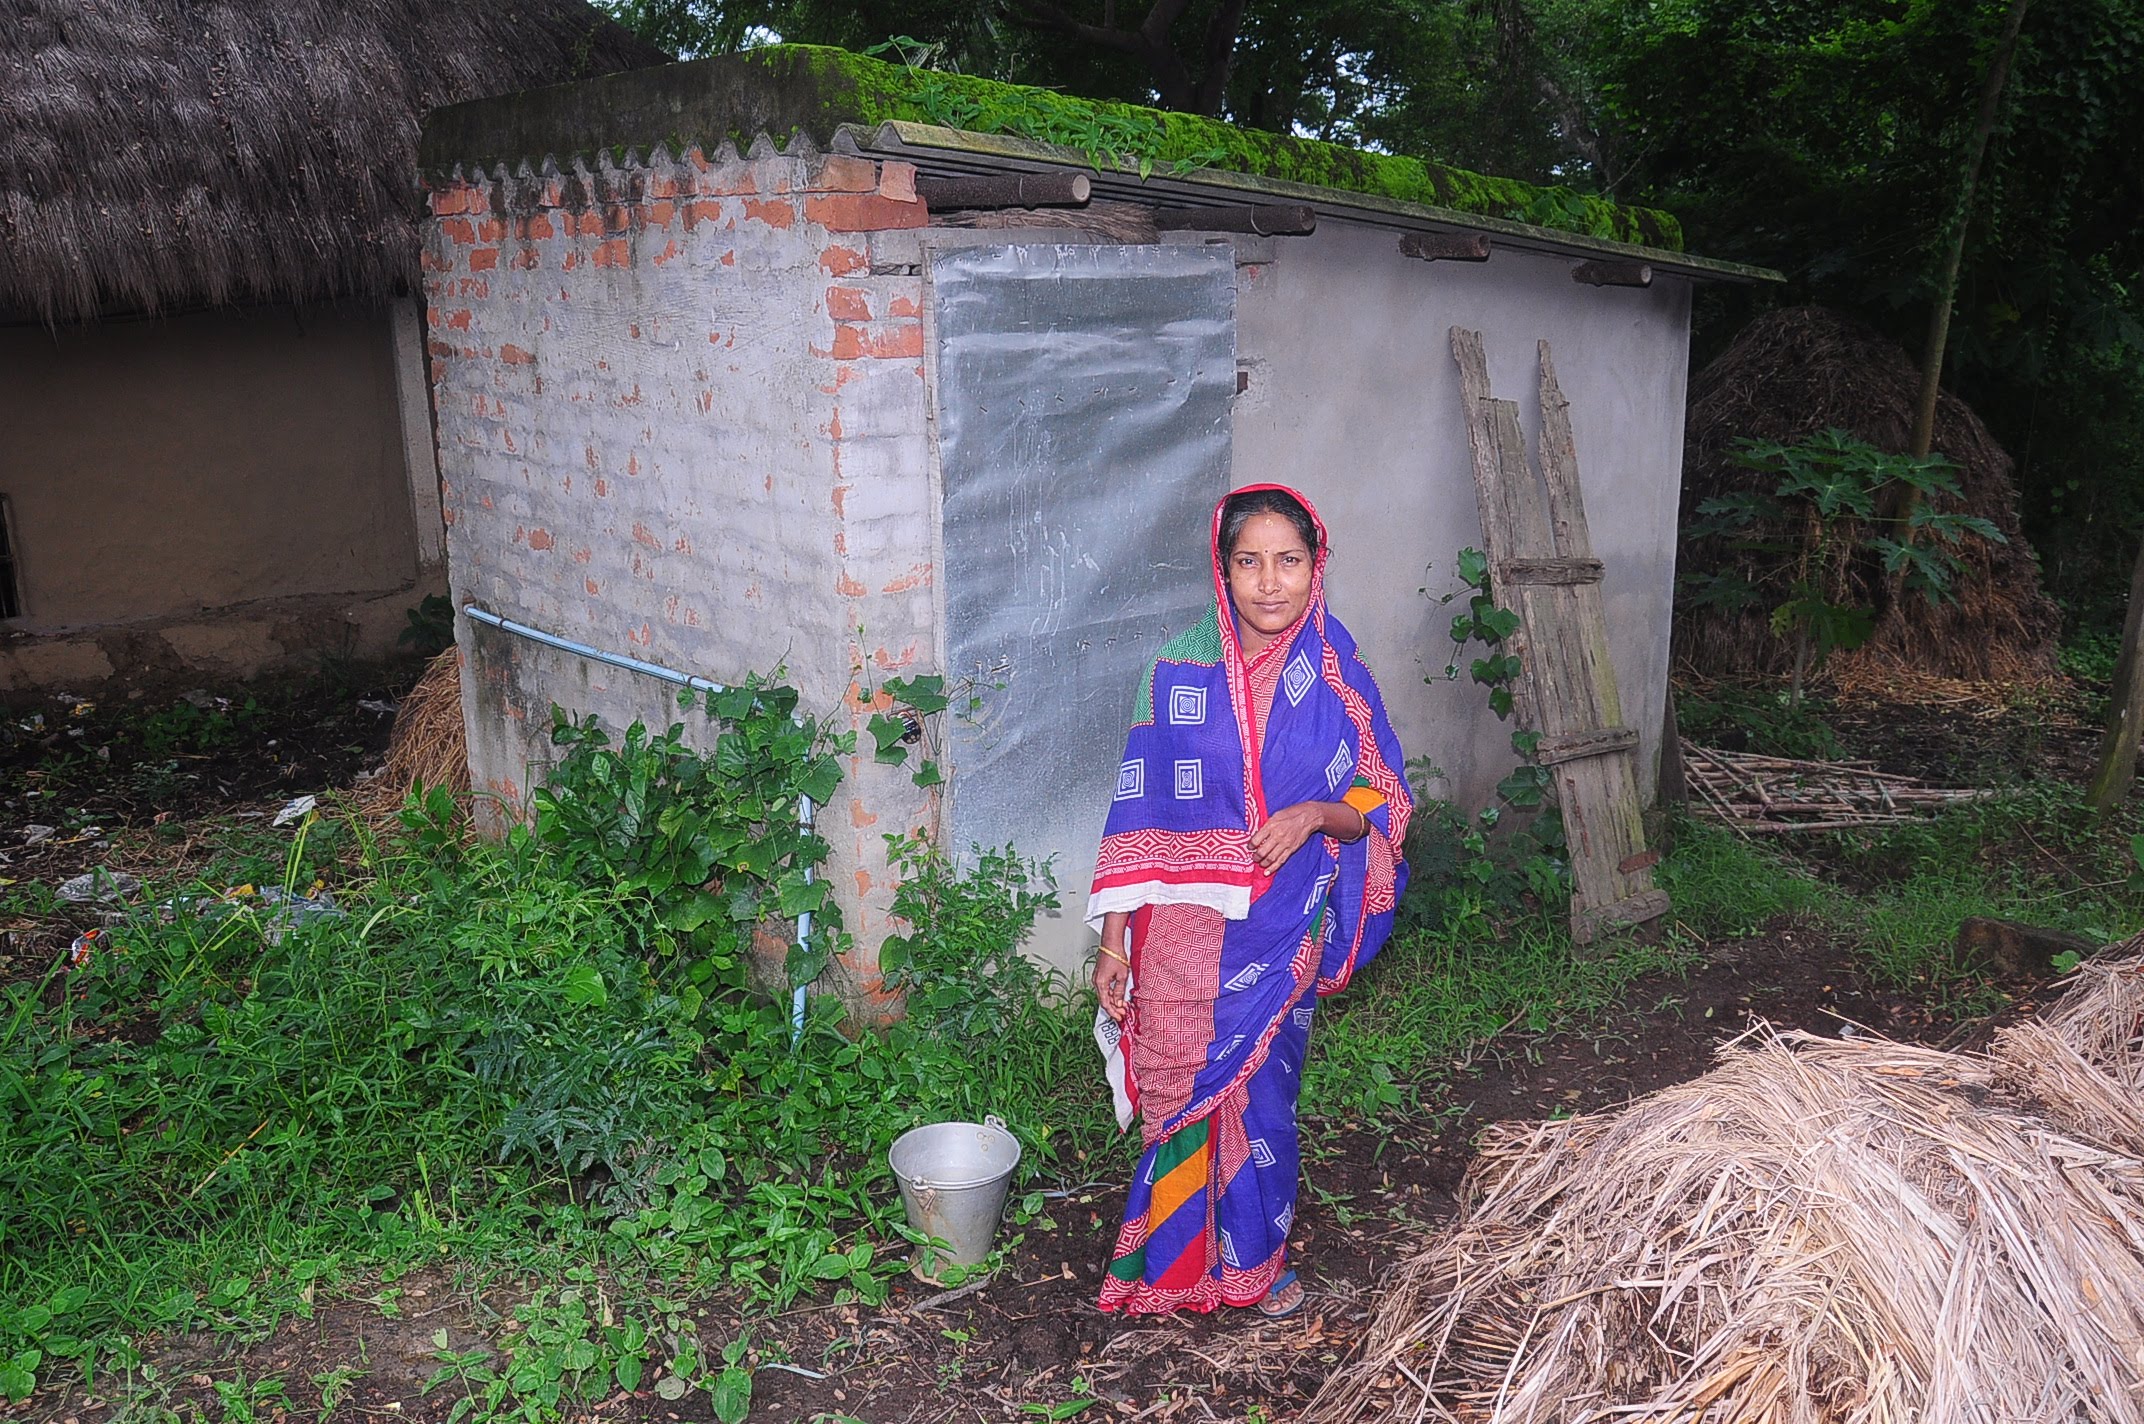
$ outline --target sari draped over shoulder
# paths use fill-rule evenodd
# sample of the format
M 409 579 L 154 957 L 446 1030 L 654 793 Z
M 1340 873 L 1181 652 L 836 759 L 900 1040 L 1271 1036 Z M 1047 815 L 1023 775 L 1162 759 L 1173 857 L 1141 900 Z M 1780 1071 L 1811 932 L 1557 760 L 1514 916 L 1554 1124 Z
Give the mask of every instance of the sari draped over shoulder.
M 1217 601 L 1200 622 L 1165 645 L 1142 684 L 1110 808 L 1086 920 L 1097 930 L 1110 912 L 1131 913 L 1132 1005 L 1122 1030 L 1128 1093 L 1141 1115 L 1145 1147 L 1099 1304 L 1103 1310 L 1150 1313 L 1258 1303 L 1283 1272 L 1299 1174 L 1295 1111 L 1316 997 L 1338 991 L 1384 945 L 1407 870 L 1398 853 L 1413 805 L 1400 770 L 1405 763 L 1378 690 L 1347 629 L 1326 610 L 1323 583 L 1327 539 L 1321 522 L 1309 603 L 1300 621 L 1250 660 L 1243 656 L 1218 545 L 1221 509 L 1212 530 Z M 1345 801 L 1362 812 L 1369 831 L 1353 842 L 1315 834 L 1271 874 L 1252 858 L 1250 839 L 1271 813 L 1305 801 Z

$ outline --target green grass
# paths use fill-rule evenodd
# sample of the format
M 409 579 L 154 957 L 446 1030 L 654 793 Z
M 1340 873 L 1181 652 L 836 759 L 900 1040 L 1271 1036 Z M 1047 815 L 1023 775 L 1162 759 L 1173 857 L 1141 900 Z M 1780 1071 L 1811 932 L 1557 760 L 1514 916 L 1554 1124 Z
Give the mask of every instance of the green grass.
M 569 877 L 532 841 L 454 851 L 404 838 L 371 844 L 345 825 L 359 868 L 334 885 L 342 915 L 286 928 L 260 896 L 218 899 L 234 878 L 307 890 L 330 821 L 285 844 L 282 866 L 238 852 L 209 884 L 152 886 L 111 950 L 70 972 L 0 990 L 0 1390 L 18 1396 L 62 1359 L 96 1374 L 133 1365 L 133 1341 L 148 1330 L 266 1331 L 320 1288 L 441 1260 L 555 1280 L 591 1269 L 625 1302 L 709 1289 L 763 1312 L 820 1291 L 879 1301 L 910 1247 L 883 1153 L 896 1134 L 923 1121 L 1001 1113 L 1026 1142 L 1029 1175 L 1054 1176 L 1107 1140 L 1106 1093 L 1091 1069 L 1091 1003 L 1028 995 L 1005 1005 L 987 1040 L 901 1024 L 881 1034 L 846 1024 L 835 999 L 816 1000 L 801 1042 L 793 1043 L 786 1009 L 725 988 L 672 948 L 640 897 Z M 1001 917 L 990 930 L 1017 937 L 1026 924 Z M 972 955 L 975 938 L 933 952 Z
M 1673 898 L 1677 920 L 1705 939 L 1754 934 L 1781 917 L 1809 923 L 1852 944 L 1879 984 L 1953 1003 L 1963 993 L 1979 1004 L 1980 969 L 1957 958 L 1954 940 L 1966 917 L 2015 919 L 2112 943 L 2144 926 L 2135 810 L 2103 822 L 2084 807 L 2074 787 L 2042 784 L 2018 789 L 1931 819 L 1870 834 L 1745 840 L 1717 823 L 1687 821 L 1678 828 L 1676 852 L 1663 863 L 1661 879 Z

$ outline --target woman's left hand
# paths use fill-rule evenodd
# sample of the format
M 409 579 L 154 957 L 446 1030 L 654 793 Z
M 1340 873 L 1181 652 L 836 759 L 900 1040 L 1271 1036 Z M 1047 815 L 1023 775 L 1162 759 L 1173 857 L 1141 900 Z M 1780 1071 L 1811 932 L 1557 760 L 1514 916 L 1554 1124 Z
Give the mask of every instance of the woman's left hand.
M 1303 802 L 1285 808 L 1272 814 L 1250 837 L 1250 849 L 1256 863 L 1268 873 L 1276 871 L 1313 835 L 1325 830 L 1325 809 L 1322 803 Z

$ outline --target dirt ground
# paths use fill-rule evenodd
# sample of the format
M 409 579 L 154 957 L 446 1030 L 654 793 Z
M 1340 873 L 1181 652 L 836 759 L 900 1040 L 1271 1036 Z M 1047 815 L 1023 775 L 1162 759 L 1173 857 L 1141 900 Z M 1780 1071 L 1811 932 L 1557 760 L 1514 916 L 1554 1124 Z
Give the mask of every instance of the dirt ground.
M 1719 1045 L 1759 1021 L 1826 1035 L 1863 1030 L 1934 1043 L 1972 1029 L 1936 1016 L 1923 1001 L 1882 991 L 1860 972 L 1850 949 L 1810 927 L 1781 921 L 1755 937 L 1712 943 L 1700 967 L 1637 984 L 1622 1012 L 1584 1032 L 1539 1038 L 1511 1032 L 1471 1058 L 1432 1074 L 1443 1111 L 1413 1121 L 1336 1125 L 1305 1144 L 1306 1176 L 1292 1248 L 1311 1295 L 1302 1316 L 1274 1324 L 1243 1310 L 1202 1317 L 1126 1321 L 1092 1307 L 1136 1153 L 1132 1139 L 1094 1182 L 1060 1187 L 1045 1212 L 1053 1226 L 1030 1225 L 1005 1270 L 978 1291 L 948 1293 L 903 1281 L 886 1307 L 811 1305 L 755 1322 L 753 1420 L 869 1424 L 1056 1419 L 1287 1421 L 1360 1336 L 1381 1274 L 1454 1210 L 1474 1138 L 1489 1123 L 1602 1109 L 1705 1071 Z M 186 794 L 153 803 L 137 794 L 129 775 L 64 782 L 70 796 L 23 798 L 39 784 L 38 757 L 11 747 L 0 774 L 12 791 L 0 819 L 0 875 L 53 880 L 91 864 L 166 863 L 183 858 L 189 837 L 162 829 L 212 813 L 266 815 L 287 796 L 342 784 L 377 758 L 391 720 L 346 689 L 318 705 L 299 699 L 288 723 L 260 722 L 247 746 L 180 764 Z M 436 1331 L 456 1350 L 482 1344 L 516 1302 L 509 1285 L 474 1285 L 444 1275 L 402 1277 L 393 1317 L 360 1285 L 252 1344 L 203 1337 L 144 1342 L 178 1416 L 236 1420 L 217 1399 L 215 1381 L 281 1379 L 288 1397 L 258 1417 L 446 1420 L 455 1391 L 422 1392 L 438 1365 Z M 712 1419 L 704 1392 L 668 1401 L 647 1387 L 614 1393 L 568 1413 L 569 1420 L 663 1421 Z M 1 1416 L 102 1424 L 120 1417 L 111 1403 L 78 1389 L 49 1391 Z M 11 924 L 0 958 L 40 961 L 94 910 Z M 75 829 L 25 848 L 23 831 L 53 800 L 74 800 Z M 721 1299 L 707 1300 L 702 1340 L 730 1339 L 741 1323 Z M 2035 985 L 2009 985 L 2029 1008 Z

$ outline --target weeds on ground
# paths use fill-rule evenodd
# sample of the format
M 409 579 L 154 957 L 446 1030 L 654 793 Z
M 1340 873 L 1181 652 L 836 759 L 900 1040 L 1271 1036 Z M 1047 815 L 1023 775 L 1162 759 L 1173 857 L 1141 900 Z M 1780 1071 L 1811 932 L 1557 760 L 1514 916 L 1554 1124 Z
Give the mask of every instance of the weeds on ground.
M 440 1360 L 457 1413 L 545 1420 L 604 1382 L 645 1373 L 666 1399 L 704 1390 L 725 1421 L 749 1406 L 749 1358 L 738 1341 L 701 1345 L 677 1299 L 718 1287 L 755 1309 L 778 1309 L 807 1291 L 881 1301 L 911 1242 L 883 1157 L 894 1135 L 923 1121 L 999 1113 L 1024 1140 L 1029 1175 L 1054 1173 L 1107 1123 L 1099 1079 L 1066 1066 L 1093 1010 L 1068 993 L 997 1004 L 988 1034 L 930 1019 L 870 1032 L 818 997 L 800 1024 L 747 988 L 743 962 L 755 930 L 812 909 L 830 946 L 839 921 L 806 872 L 825 851 L 795 824 L 796 795 L 822 795 L 839 740 L 795 719 L 792 698 L 758 687 L 709 709 L 717 733 L 706 755 L 636 727 L 615 745 L 585 724 L 559 723 L 562 760 L 531 827 L 496 845 L 462 845 L 444 793 L 413 796 L 399 834 L 376 841 L 356 820 L 310 819 L 269 866 L 252 844 L 220 868 L 277 887 L 282 896 L 225 892 L 231 881 L 156 889 L 101 953 L 0 993 L 0 1392 L 18 1399 L 64 1361 L 92 1380 L 136 1365 L 132 1340 L 147 1329 L 258 1332 L 309 1303 L 312 1286 L 446 1258 L 568 1283 L 530 1301 L 504 1352 Z M 1003 853 L 966 872 L 911 846 L 911 904 L 976 910 L 921 922 L 907 944 L 914 964 L 997 966 L 971 988 L 1009 995 L 1017 943 L 1052 896 L 1045 871 Z M 331 880 L 335 911 L 298 917 L 289 905 Z
M 1874 832 L 1778 844 L 1745 840 L 1714 822 L 1685 821 L 1676 831 L 1676 851 L 1660 868 L 1680 922 L 1706 938 L 1755 933 L 1782 916 L 1805 921 L 1854 943 L 1878 981 L 1893 989 L 1919 992 L 1956 1011 L 1989 1009 L 1984 967 L 1961 959 L 1955 945 L 1959 925 L 1968 917 L 2014 919 L 2110 942 L 2144 928 L 2144 818 L 2135 807 L 2104 821 L 2085 807 L 2077 787 L 2041 782 L 1952 810 L 1937 818 Z

